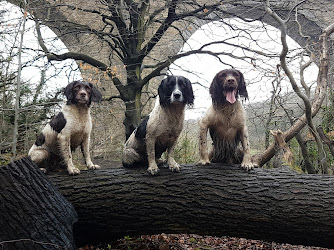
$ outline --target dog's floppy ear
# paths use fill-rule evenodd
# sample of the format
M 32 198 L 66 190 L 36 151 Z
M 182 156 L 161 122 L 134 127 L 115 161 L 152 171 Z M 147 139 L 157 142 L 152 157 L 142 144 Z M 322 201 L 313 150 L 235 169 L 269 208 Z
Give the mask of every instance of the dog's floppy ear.
M 167 95 L 167 85 L 169 80 L 168 76 L 167 78 L 163 79 L 160 84 L 158 88 L 158 93 L 159 97 L 160 105 L 164 107 L 168 106 L 168 105 L 170 102 L 170 96 Z
M 185 81 L 186 85 L 184 90 L 185 94 L 186 104 L 191 105 L 195 104 L 194 103 L 194 96 L 193 92 L 192 85 L 189 79 L 185 78 Z
M 67 105 L 74 103 L 75 103 L 75 97 L 73 93 L 73 87 L 75 83 L 76 85 L 77 81 L 74 81 L 72 82 L 65 87 L 64 92 L 65 97 L 66 95 L 67 101 Z
M 246 100 L 248 97 L 248 93 L 246 87 L 246 85 L 243 74 L 239 71 L 238 70 L 240 77 L 240 81 L 238 87 L 238 91 L 240 96 L 244 97 Z
M 100 102 L 102 99 L 102 95 L 100 91 L 91 83 L 89 83 L 90 87 L 91 87 L 91 91 L 90 102 Z
M 225 96 L 224 96 L 222 84 L 218 81 L 218 79 L 220 72 L 216 74 L 210 86 L 209 92 L 211 96 L 213 104 L 214 105 L 224 104 L 224 103 L 226 100 Z

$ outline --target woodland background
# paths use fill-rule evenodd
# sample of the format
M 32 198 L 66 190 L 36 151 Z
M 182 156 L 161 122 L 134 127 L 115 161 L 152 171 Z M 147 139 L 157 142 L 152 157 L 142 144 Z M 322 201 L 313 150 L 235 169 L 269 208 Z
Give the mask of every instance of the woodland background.
M 235 67 L 244 73 L 252 100 L 244 102 L 247 114 L 252 154 L 262 156 L 261 164 L 271 169 L 278 162 L 269 151 L 271 146 L 275 152 L 275 144 L 269 130 L 281 130 L 294 156 L 294 161 L 284 162 L 299 172 L 333 174 L 334 166 L 333 141 L 334 137 L 333 50 L 333 15 L 328 11 L 334 4 L 327 0 L 281 1 L 215 1 L 137 0 L 111 1 L 107 0 L 85 1 L 0 1 L 0 111 L 0 163 L 5 164 L 26 154 L 43 126 L 59 111 L 64 102 L 62 88 L 74 79 L 83 78 L 93 82 L 103 94 L 104 100 L 92 106 L 93 126 L 91 149 L 94 158 L 120 161 L 123 144 L 126 138 L 153 107 L 159 82 L 167 74 L 181 74 L 191 78 L 196 90 L 195 97 L 199 98 L 207 90 L 212 78 L 203 76 L 203 71 L 209 71 L 212 65 L 202 66 L 202 72 L 195 71 L 191 66 L 204 60 L 203 55 L 213 57 L 221 68 Z M 181 163 L 196 163 L 198 159 L 198 118 L 187 119 L 176 150 L 176 159 Z M 199 37 L 187 48 L 183 47 L 194 32 L 212 21 L 226 29 L 226 34 L 219 34 L 219 40 L 204 44 Z M 284 43 L 287 33 L 298 43 L 298 48 Z M 182 58 L 191 58 L 189 68 L 179 62 Z M 213 28 L 205 31 L 206 36 L 215 36 L 217 31 Z M 57 36 L 49 37 L 46 27 L 50 28 Z M 77 164 L 82 164 L 80 153 L 76 152 Z M 256 99 L 256 95 L 264 91 L 267 96 Z M 196 105 L 191 111 L 201 113 L 203 109 L 197 109 Z M 270 34 L 267 39 L 259 36 L 266 33 Z M 60 39 L 68 49 L 58 44 Z M 273 33 L 272 25 L 279 29 Z M 312 70 L 303 74 L 312 65 Z M 263 46 L 271 42 L 275 45 Z

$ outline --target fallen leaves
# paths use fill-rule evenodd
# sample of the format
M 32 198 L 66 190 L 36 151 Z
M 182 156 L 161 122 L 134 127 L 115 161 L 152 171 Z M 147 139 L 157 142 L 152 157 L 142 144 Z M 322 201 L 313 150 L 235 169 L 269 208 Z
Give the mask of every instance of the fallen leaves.
M 279 250 L 283 249 L 296 250 L 325 250 L 326 248 L 315 247 L 295 245 L 285 244 L 281 244 L 273 242 L 267 242 L 242 238 L 230 237 L 221 237 L 203 236 L 192 234 L 160 234 L 156 235 L 143 235 L 138 237 L 132 238 L 128 236 L 125 237 L 102 247 L 88 246 L 78 249 L 81 250 L 114 249 L 122 249 L 126 250 L 128 249 L 137 250 L 141 249 L 158 250 L 198 250 L 229 249 L 238 250 L 236 249 L 249 250 L 257 249 L 272 250 Z

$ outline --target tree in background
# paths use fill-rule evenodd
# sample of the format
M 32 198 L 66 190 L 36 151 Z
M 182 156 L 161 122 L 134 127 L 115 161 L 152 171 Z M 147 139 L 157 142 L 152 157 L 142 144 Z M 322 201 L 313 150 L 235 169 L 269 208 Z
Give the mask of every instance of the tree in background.
M 278 55 L 262 48 L 256 51 L 244 44 L 245 35 L 240 35 L 242 31 L 247 34 L 247 39 L 256 44 L 258 40 L 248 28 L 233 26 L 223 18 L 239 17 L 246 22 L 268 19 L 268 15 L 264 10 L 264 3 L 256 0 L 252 12 L 262 9 L 257 17 L 253 19 L 244 19 L 240 13 L 236 14 L 234 8 L 253 7 L 244 1 L 147 1 L 82 1 L 80 6 L 76 5 L 74 1 L 57 1 L 51 2 L 42 0 L 37 2 L 28 2 L 30 17 L 36 21 L 41 54 L 47 57 L 50 62 L 72 59 L 79 61 L 82 69 L 88 64 L 96 68 L 96 75 L 100 72 L 109 77 L 106 81 L 116 87 L 118 94 L 114 96 L 106 97 L 107 101 L 118 97 L 124 102 L 125 108 L 124 123 L 127 137 L 138 124 L 142 115 L 143 104 L 142 96 L 143 92 L 150 92 L 148 85 L 155 78 L 165 74 L 167 68 L 178 59 L 193 54 L 209 54 L 215 56 L 223 63 L 229 65 L 228 61 L 224 61 L 218 56 L 225 55 L 248 61 L 250 68 L 261 72 L 261 61 L 265 62 L 269 58 L 278 58 Z M 203 23 L 217 20 L 238 31 L 241 44 L 231 44 L 227 38 L 215 43 L 232 46 L 231 51 L 213 52 L 208 48 L 210 44 L 203 45 L 199 48 L 177 54 L 178 48 L 170 53 L 163 54 L 168 47 L 163 46 L 163 42 L 177 40 L 185 42 L 191 32 L 203 24 Z M 61 39 L 72 45 L 69 52 L 60 52 L 51 47 L 43 35 L 40 28 L 41 23 L 53 29 Z M 301 7 L 306 1 L 302 1 L 296 5 L 292 3 L 282 6 L 278 4 L 273 9 L 285 8 L 288 21 L 295 14 L 299 16 L 295 6 Z M 287 140 L 293 137 L 306 123 L 301 122 L 285 129 L 289 132 L 284 134 Z M 274 153 L 273 147 L 270 145 L 266 151 L 258 157 L 261 166 L 270 159 Z M 321 106 L 323 95 L 322 91 L 314 100 L 316 107 Z M 243 50 L 244 56 L 236 56 L 235 51 L 239 49 Z M 99 51 L 90 51 L 94 44 L 98 44 Z M 289 123 L 288 119 L 281 118 L 280 124 Z M 272 120 L 267 116 L 268 125 L 267 131 Z M 313 109 L 312 117 L 320 110 Z M 9 1 L 19 5 L 21 1 Z M 320 90 L 326 85 L 318 85 Z M 257 78 L 260 79 L 268 71 L 264 71 L 263 75 Z M 263 55 L 266 59 L 258 59 Z M 291 30 L 290 23 L 286 23 Z M 305 28 L 304 23 L 300 25 Z
M 266 2 L 266 11 L 280 24 L 281 34 L 282 50 L 280 56 L 280 64 L 289 79 L 293 89 L 296 93 L 303 101 L 305 108 L 305 113 L 285 132 L 284 137 L 286 141 L 290 140 L 292 138 L 307 124 L 311 132 L 317 143 L 319 163 L 323 173 L 328 173 L 328 160 L 324 151 L 322 142 L 318 133 L 315 127 L 312 119 L 317 113 L 321 107 L 323 101 L 326 96 L 326 92 L 328 84 L 327 81 L 327 77 L 329 64 L 328 41 L 329 36 L 334 32 L 334 22 L 325 28 L 320 36 L 320 51 L 318 56 L 319 70 L 317 82 L 317 86 L 315 90 L 315 96 L 312 103 L 310 99 L 309 87 L 305 85 L 303 77 L 303 71 L 310 63 L 308 62 L 301 66 L 301 83 L 306 93 L 302 92 L 292 74 L 291 71 L 287 65 L 286 58 L 288 51 L 288 46 L 286 40 L 287 32 L 287 28 L 286 24 L 288 19 L 281 18 L 271 7 L 268 0 Z M 261 155 L 262 159 L 258 160 L 259 166 L 265 161 L 263 157 L 268 157 L 270 153 L 274 151 L 273 146 L 269 148 Z M 311 61 L 315 57 L 312 51 Z
M 162 46 L 162 41 L 167 38 L 178 39 L 186 43 L 187 36 L 186 31 L 190 33 L 204 23 L 216 20 L 221 20 L 230 14 L 226 12 L 225 4 L 234 4 L 235 1 L 211 1 L 203 4 L 197 1 L 179 1 L 175 0 L 169 1 L 132 1 L 114 1 L 105 0 L 101 1 L 87 1 L 78 6 L 70 1 L 57 1 L 51 4 L 46 1 L 28 2 L 31 17 L 37 22 L 37 32 L 40 45 L 49 61 L 74 59 L 95 67 L 106 74 L 117 89 L 119 95 L 111 96 L 108 100 L 119 98 L 125 103 L 125 114 L 124 123 L 127 138 L 139 123 L 142 117 L 142 96 L 143 88 L 148 85 L 151 80 L 164 74 L 169 66 L 179 58 L 193 54 L 210 54 L 214 56 L 225 54 L 234 55 L 226 52 L 214 53 L 204 46 L 198 49 L 177 54 L 178 49 L 169 55 L 162 55 L 161 50 L 167 48 Z M 65 40 L 78 38 L 80 42 L 85 42 L 87 47 L 90 42 L 100 44 L 100 51 L 95 53 L 85 53 L 78 48 L 65 53 L 54 53 L 45 43 L 39 28 L 40 23 L 46 25 L 55 31 L 59 37 Z M 99 53 L 110 53 L 107 57 L 99 57 Z M 19 5 L 20 1 L 11 1 Z M 219 43 L 229 43 L 223 40 Z M 76 46 L 82 48 L 84 44 Z M 114 65 L 121 65 L 119 68 Z
M 10 159 L 27 151 L 31 145 L 32 141 L 35 140 L 35 134 L 40 130 L 40 126 L 52 117 L 52 111 L 61 100 L 59 97 L 61 91 L 57 90 L 50 94 L 42 91 L 45 86 L 46 80 L 42 70 L 41 78 L 37 86 L 32 85 L 30 81 L 18 76 L 18 71 L 28 66 L 31 62 L 21 61 L 16 60 L 20 49 L 24 58 L 29 49 L 25 48 L 20 42 L 19 36 L 24 34 L 28 29 L 22 27 L 23 21 L 26 16 L 24 15 L 18 20 L 9 19 L 4 17 L 8 14 L 4 9 L 0 13 L 1 28 L 0 31 L 2 52 L 0 56 L 0 150 L 0 163 L 7 163 Z

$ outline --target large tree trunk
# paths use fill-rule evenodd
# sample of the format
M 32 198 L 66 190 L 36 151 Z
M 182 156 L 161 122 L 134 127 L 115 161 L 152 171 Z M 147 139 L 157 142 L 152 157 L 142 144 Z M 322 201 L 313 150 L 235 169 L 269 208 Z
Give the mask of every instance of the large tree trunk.
M 172 173 L 167 169 L 161 169 L 160 176 L 152 177 L 148 175 L 145 168 L 134 169 L 116 168 L 103 169 L 96 171 L 82 171 L 81 175 L 73 177 L 68 175 L 54 174 L 48 176 L 62 193 L 74 206 L 79 216 L 79 221 L 74 228 L 77 245 L 109 240 L 115 238 L 144 234 L 167 233 L 192 233 L 214 235 L 220 236 L 224 235 L 244 237 L 297 244 L 325 246 L 334 247 L 334 177 L 322 175 L 301 175 L 286 169 L 273 170 L 259 169 L 250 172 L 246 172 L 238 166 L 226 166 L 218 164 L 214 164 L 210 166 L 184 166 L 180 173 Z
M 0 249 L 75 249 L 72 226 L 77 220 L 77 215 L 73 207 L 59 192 L 50 182 L 40 170 L 28 159 L 22 159 L 0 168 Z
M 134 129 L 138 127 L 141 121 L 141 113 L 142 109 L 141 102 L 141 93 L 142 89 L 141 87 L 137 87 L 135 83 L 132 84 L 128 83 L 130 87 L 126 88 L 122 87 L 118 87 L 118 91 L 119 90 L 123 100 L 125 104 L 125 115 L 123 123 L 125 127 L 125 132 L 126 140 L 129 138 Z M 130 82 L 129 78 L 127 82 Z
M 73 204 L 79 217 L 79 221 L 74 226 L 74 236 L 77 247 L 90 243 L 105 242 L 115 238 L 145 234 L 166 233 L 192 233 L 221 236 L 235 236 L 289 243 L 330 247 L 334 247 L 334 177 L 325 175 L 312 175 L 298 174 L 287 169 L 268 170 L 259 168 L 249 172 L 243 170 L 238 165 L 232 166 L 213 164 L 209 166 L 183 166 L 181 173 L 173 173 L 166 169 L 161 168 L 160 175 L 153 177 L 148 175 L 146 168 L 126 169 L 121 167 L 109 168 L 104 168 L 94 171 L 83 171 L 77 176 L 70 176 L 65 173 L 57 173 L 51 174 L 47 177 L 55 184 L 63 195 Z M 6 177 L 7 182 L 14 182 L 18 194 L 21 181 L 34 183 L 39 179 L 30 177 L 31 163 L 26 161 L 27 170 L 20 174 L 21 179 Z M 5 192 L 1 197 L 21 206 L 26 206 L 30 204 L 30 200 L 16 200 L 18 196 Z M 21 217 L 17 216 L 6 222 L 14 229 L 22 224 Z M 53 221 L 46 217 L 36 220 L 42 223 L 49 222 L 49 227 L 53 226 Z M 1 191 L 3 182 L 0 182 Z M 47 211 L 53 208 L 48 207 Z
M 125 112 L 125 117 L 123 123 L 125 127 L 125 132 L 126 140 L 128 139 L 134 130 L 135 129 L 139 126 L 141 119 L 141 107 L 140 98 L 140 94 L 139 92 L 137 97 L 132 100 L 125 102 L 126 109 Z

